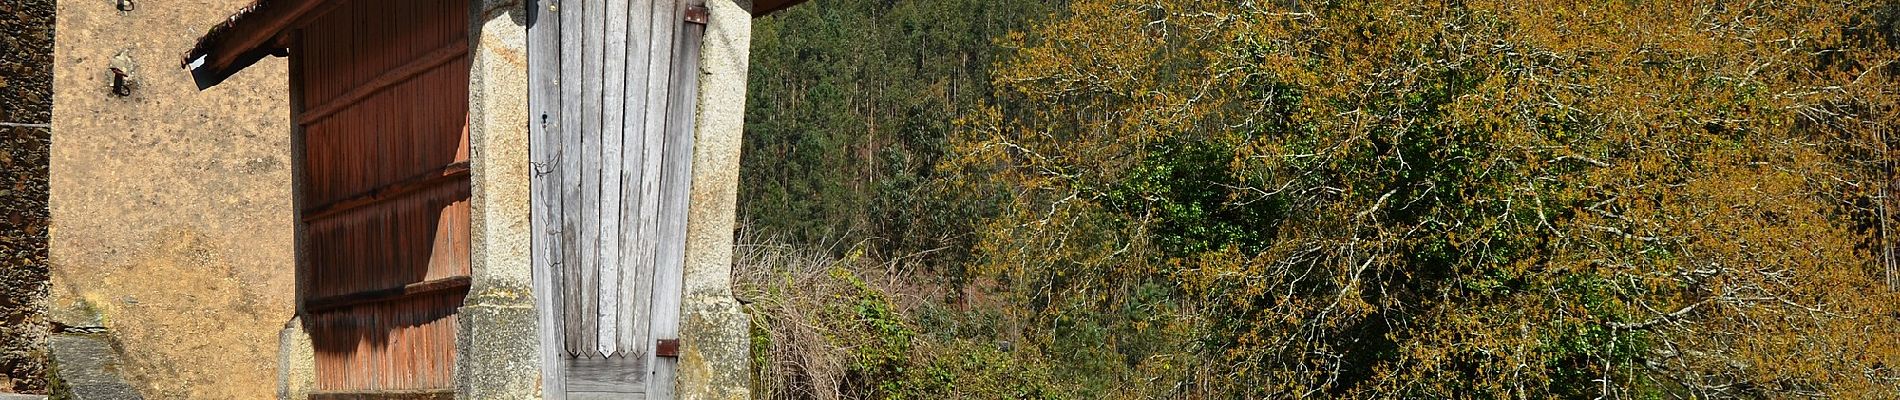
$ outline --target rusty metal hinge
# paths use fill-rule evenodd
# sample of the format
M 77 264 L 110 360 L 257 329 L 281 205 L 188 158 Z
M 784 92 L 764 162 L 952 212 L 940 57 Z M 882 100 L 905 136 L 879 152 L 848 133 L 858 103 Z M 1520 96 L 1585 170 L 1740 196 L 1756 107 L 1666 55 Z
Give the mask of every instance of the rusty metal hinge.
M 688 22 L 704 25 L 709 24 L 709 9 L 702 5 L 695 5 L 687 7 L 684 19 Z
M 657 341 L 657 344 L 655 353 L 656 357 L 679 358 L 679 339 L 662 339 Z

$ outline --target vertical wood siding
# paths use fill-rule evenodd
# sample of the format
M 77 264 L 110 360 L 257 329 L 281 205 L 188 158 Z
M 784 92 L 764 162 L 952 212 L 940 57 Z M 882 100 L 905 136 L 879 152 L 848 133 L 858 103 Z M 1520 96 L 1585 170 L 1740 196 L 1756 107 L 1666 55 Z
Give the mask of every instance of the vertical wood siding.
M 663 239 L 657 251 L 652 302 L 655 313 L 651 325 L 651 334 L 658 339 L 678 339 L 682 298 L 685 241 L 692 175 L 692 157 L 694 146 L 700 46 L 704 31 L 704 26 L 688 24 L 680 32 L 675 62 L 669 81 L 670 91 L 667 95 L 664 161 L 661 166 L 662 182 L 660 197 L 658 237 Z M 677 364 L 677 358 L 654 358 L 652 380 L 663 384 L 650 385 L 650 398 L 671 399 Z
M 468 74 L 468 0 L 362 1 L 350 1 L 312 19 L 295 36 L 293 62 L 297 63 L 303 169 L 300 218 L 306 233 L 305 284 L 299 296 L 317 356 L 317 390 L 327 396 L 374 393 L 414 393 L 449 390 L 453 385 L 456 315 L 467 289 L 469 269 Z
M 656 357 L 656 340 L 677 338 L 686 205 L 689 190 L 700 27 L 683 21 L 688 0 L 570 0 L 538 10 L 529 35 L 529 58 L 534 136 L 533 249 L 537 273 L 554 295 L 545 300 L 543 342 L 548 348 L 550 398 L 667 398 L 672 379 L 669 367 L 670 360 Z
M 560 48 L 562 19 L 550 0 L 529 0 L 529 26 L 527 47 L 530 73 L 530 155 L 533 172 L 531 184 L 531 255 L 538 321 L 543 392 L 555 397 L 565 394 L 566 388 L 559 365 L 566 357 L 565 344 L 554 331 L 564 323 L 560 313 L 550 311 L 563 309 L 566 302 L 554 275 L 563 251 L 558 238 L 562 230 L 561 220 L 546 217 L 562 215 L 563 168 L 559 164 L 563 153 L 560 116 L 563 111 L 559 75 L 561 68 Z

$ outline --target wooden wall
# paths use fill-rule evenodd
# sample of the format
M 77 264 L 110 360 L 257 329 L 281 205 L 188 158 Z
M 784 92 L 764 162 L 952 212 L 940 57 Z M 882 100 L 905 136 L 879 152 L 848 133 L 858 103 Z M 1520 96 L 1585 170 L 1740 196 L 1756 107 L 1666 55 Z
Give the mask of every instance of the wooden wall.
M 687 200 L 689 191 L 701 24 L 687 22 L 697 5 L 683 0 L 572 0 L 533 18 L 529 41 L 530 81 L 534 82 L 530 102 L 534 120 L 531 156 L 535 162 L 533 228 L 536 271 L 550 280 L 554 295 L 543 319 L 550 371 L 543 383 L 551 398 L 670 398 L 673 359 L 661 353 L 660 341 L 677 339 Z
M 444 391 L 453 387 L 456 316 L 469 282 L 468 74 L 468 0 L 409 0 L 392 2 L 344 1 L 306 20 L 294 33 L 292 63 L 302 155 L 298 191 L 304 245 L 300 268 L 300 311 L 316 348 L 317 390 L 327 396 L 362 393 Z

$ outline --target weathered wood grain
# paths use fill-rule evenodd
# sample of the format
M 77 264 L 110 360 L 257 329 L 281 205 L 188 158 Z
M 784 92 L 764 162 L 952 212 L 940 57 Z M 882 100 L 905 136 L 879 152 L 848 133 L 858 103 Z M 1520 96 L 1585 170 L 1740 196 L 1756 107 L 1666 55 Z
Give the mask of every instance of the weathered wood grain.
M 582 245 L 577 237 L 581 230 L 580 211 L 587 206 L 580 201 L 582 165 L 579 155 L 582 151 L 581 134 L 582 102 L 578 101 L 586 81 L 582 76 L 582 49 L 577 48 L 582 41 L 582 15 L 585 11 L 584 2 L 577 0 L 564 0 L 559 6 L 562 29 L 560 43 L 562 49 L 560 87 L 562 95 L 561 112 L 558 118 L 561 122 L 562 157 L 558 164 L 563 173 L 562 199 L 563 203 L 561 253 L 561 288 L 564 305 L 560 311 L 563 327 L 563 348 L 569 356 L 577 356 L 582 352 L 580 334 L 584 315 L 572 311 L 581 309 L 583 287 L 580 283 Z
M 529 59 L 531 146 L 532 169 L 531 230 L 533 237 L 531 254 L 534 271 L 533 284 L 537 308 L 544 311 L 538 314 L 538 333 L 541 352 L 543 390 L 547 393 L 566 393 L 566 388 L 560 355 L 565 353 L 559 313 L 550 312 L 565 304 L 559 289 L 561 280 L 562 218 L 562 170 L 559 166 L 563 151 L 560 118 L 562 103 L 560 80 L 561 56 L 561 20 L 554 0 L 529 0 L 530 21 L 527 48 Z
M 537 193 L 536 201 L 559 201 L 560 206 L 534 206 L 538 219 L 547 221 L 547 238 L 536 239 L 539 246 L 559 247 L 534 258 L 563 298 L 542 317 L 548 343 L 549 370 L 558 370 L 563 389 L 549 391 L 548 398 L 670 398 L 673 371 L 656 371 L 649 366 L 674 361 L 655 359 L 655 339 L 677 338 L 686 205 L 690 191 L 693 107 L 696 103 L 698 27 L 682 32 L 685 2 L 678 0 L 627 2 L 616 0 L 573 0 L 559 6 L 559 32 L 530 38 L 531 42 L 559 48 L 558 55 L 530 55 L 531 70 L 557 75 L 546 95 L 560 98 L 532 111 L 552 109 L 545 135 L 536 140 L 548 149 L 534 154 L 537 162 L 555 166 L 544 179 L 560 189 Z M 549 66 L 539 68 L 532 59 L 547 56 Z
M 622 157 L 622 145 L 625 137 L 622 127 L 625 113 L 613 109 L 614 105 L 622 104 L 629 85 L 626 78 L 627 65 L 623 62 L 629 52 L 627 40 L 627 25 L 628 1 L 609 0 L 605 12 L 605 24 L 602 28 L 606 50 L 603 60 L 604 68 L 600 81 L 603 87 L 603 97 L 600 102 L 603 119 L 601 130 L 603 140 L 600 144 L 600 163 L 597 168 L 601 173 L 600 204 L 601 222 L 599 236 L 600 280 L 598 285 L 599 301 L 599 349 L 605 357 L 619 356 L 622 350 L 619 346 L 620 312 L 622 285 L 619 231 L 622 176 L 619 161 Z
M 569 392 L 566 398 L 570 400 L 643 400 L 649 398 L 645 393 L 622 393 L 600 392 Z
M 652 13 L 649 24 L 652 30 L 646 80 L 647 106 L 641 111 L 645 113 L 644 153 L 642 169 L 645 173 L 640 187 L 643 211 L 639 217 L 640 228 L 637 240 L 641 249 L 639 256 L 647 265 L 648 283 L 647 298 L 649 313 L 646 319 L 647 337 L 641 339 L 651 369 L 661 366 L 655 359 L 654 340 L 665 334 L 663 326 L 657 322 L 667 311 L 663 305 L 653 301 L 659 291 L 663 290 L 667 278 L 659 267 L 664 235 L 661 231 L 661 216 L 667 212 L 663 207 L 662 195 L 665 159 L 670 156 L 666 147 L 665 135 L 668 123 L 669 81 L 674 66 L 675 34 L 678 24 L 677 2 L 673 0 L 651 1 Z M 671 376 L 662 376 L 656 369 L 652 383 L 670 386 Z M 653 385 L 649 385 L 649 392 L 654 391 Z
M 325 312 L 365 304 L 398 301 L 413 297 L 428 295 L 446 291 L 465 290 L 470 286 L 470 278 L 466 276 L 457 276 L 420 282 L 385 289 L 361 291 L 348 294 L 314 298 L 307 301 L 306 308 L 313 312 Z
M 564 361 L 567 374 L 567 391 L 576 392 L 645 393 L 646 379 L 645 368 L 646 358 L 615 357 L 604 358 L 571 358 Z
M 351 392 L 319 392 L 310 394 L 308 400 L 453 400 L 455 396 L 454 390 L 423 390 L 419 391 L 388 391 L 355 393 Z
M 631 352 L 630 356 L 646 357 L 644 342 L 648 336 L 649 303 L 645 295 L 651 288 L 651 248 L 640 245 L 638 217 L 653 210 L 644 207 L 640 195 L 641 182 L 646 175 L 643 159 L 647 158 L 645 136 L 648 120 L 646 91 L 649 85 L 648 74 L 651 51 L 653 2 L 639 2 L 630 8 L 628 19 L 628 43 L 632 48 L 625 57 L 628 94 L 624 99 L 620 109 L 628 118 L 623 128 L 625 150 L 619 166 L 623 179 L 622 192 L 623 202 L 618 214 L 623 222 L 617 235 L 622 244 L 619 256 L 626 264 L 621 273 L 624 295 L 620 297 L 622 311 L 618 320 L 622 327 L 616 339 L 622 348 Z
M 700 42 L 703 38 L 704 25 L 685 23 L 677 11 L 673 16 L 671 25 L 680 29 L 674 50 L 675 58 L 668 85 L 667 128 L 665 134 L 666 150 L 661 193 L 662 199 L 660 231 L 657 237 L 661 240 L 655 271 L 652 306 L 654 310 L 651 333 L 658 340 L 679 339 L 679 330 L 687 214 L 692 178 L 692 158 L 695 134 Z M 653 363 L 652 384 L 647 392 L 655 398 L 672 398 L 677 358 L 655 357 Z M 674 10 L 684 10 L 683 0 Z
M 458 180 L 467 180 L 469 175 L 469 165 L 465 162 L 457 162 L 435 170 L 365 190 L 349 197 L 308 208 L 302 211 L 300 216 L 303 221 L 319 220 L 365 207 L 371 206 L 418 191 L 445 184 L 453 184 Z
M 299 119 L 300 124 L 311 124 L 331 116 L 341 109 L 355 105 L 373 95 L 402 83 L 408 82 L 417 75 L 427 72 L 466 56 L 469 44 L 464 40 L 434 50 L 397 68 L 386 70 L 367 84 L 357 86 L 341 96 L 334 97 L 302 114 Z
M 433 391 L 452 387 L 456 315 L 466 293 L 468 270 L 467 84 L 469 63 L 466 54 L 467 1 L 419 0 L 388 8 L 367 2 L 341 2 L 324 15 L 305 18 L 310 23 L 293 36 L 294 84 L 301 111 L 295 121 L 299 217 L 300 309 L 316 351 L 317 389 L 333 393 Z
M 583 262 L 580 271 L 584 297 L 579 311 L 583 316 L 581 337 L 583 350 L 601 356 L 599 311 L 600 259 L 600 202 L 602 169 L 600 157 L 603 137 L 601 127 L 604 111 L 600 106 L 602 100 L 605 57 L 603 34 L 607 0 L 580 0 L 585 2 L 583 14 L 583 93 L 579 100 L 583 103 L 582 128 L 583 133 L 581 158 L 583 164 L 582 211 L 582 229 L 579 239 L 583 245 Z

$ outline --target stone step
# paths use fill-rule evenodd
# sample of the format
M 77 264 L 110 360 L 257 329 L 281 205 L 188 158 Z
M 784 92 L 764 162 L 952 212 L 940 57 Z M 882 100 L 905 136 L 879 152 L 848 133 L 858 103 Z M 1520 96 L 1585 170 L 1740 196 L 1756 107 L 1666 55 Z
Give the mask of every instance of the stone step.
M 44 400 L 48 397 L 41 395 L 28 395 L 22 394 L 0 393 L 0 400 Z
M 121 363 L 119 356 L 107 336 L 102 334 L 83 334 L 61 333 L 53 336 L 50 345 L 53 354 L 53 374 L 57 381 L 53 390 L 64 398 L 79 400 L 138 400 L 142 398 L 135 388 L 118 375 Z

